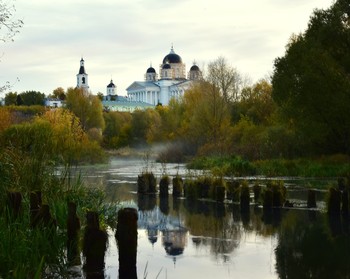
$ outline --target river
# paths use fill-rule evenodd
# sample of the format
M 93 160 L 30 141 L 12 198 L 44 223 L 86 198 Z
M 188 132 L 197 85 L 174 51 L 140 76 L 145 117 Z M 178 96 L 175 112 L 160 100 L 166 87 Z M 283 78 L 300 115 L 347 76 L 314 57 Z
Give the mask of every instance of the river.
M 137 194 L 137 175 L 146 169 L 152 171 L 159 180 L 161 174 L 188 176 L 197 174 L 201 172 L 189 171 L 181 164 L 163 164 L 137 159 L 113 159 L 106 165 L 83 168 L 82 173 L 88 187 L 101 187 L 106 192 L 108 201 L 117 201 L 123 205 L 138 208 L 138 226 L 137 269 L 138 278 L 184 278 L 242 278 L 246 279 L 255 278 L 350 278 L 350 253 L 349 220 L 340 216 L 329 218 L 324 212 L 324 192 L 317 192 L 318 210 L 308 210 L 299 208 L 277 209 L 267 213 L 259 206 L 251 205 L 249 212 L 243 213 L 237 204 L 208 201 L 189 201 L 183 198 L 174 199 L 170 194 L 168 199 L 162 199 L 158 196 L 141 196 Z M 105 278 L 118 278 L 118 251 L 113 231 L 109 229 L 109 243 L 105 259 Z M 301 206 L 305 203 L 306 197 L 305 186 L 311 180 L 290 178 L 284 178 L 288 190 L 288 199 Z M 251 181 L 255 179 L 267 179 L 250 177 Z

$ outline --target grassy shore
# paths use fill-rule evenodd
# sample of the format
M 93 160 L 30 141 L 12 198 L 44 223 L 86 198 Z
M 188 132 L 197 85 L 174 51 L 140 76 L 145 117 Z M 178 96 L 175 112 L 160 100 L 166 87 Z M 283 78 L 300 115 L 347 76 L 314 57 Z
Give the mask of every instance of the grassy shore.
M 288 160 L 289 159 L 275 159 L 254 161 L 252 162 L 235 156 L 229 157 L 197 157 L 191 160 L 188 164 L 188 168 L 197 169 L 209 169 L 222 175 L 233 176 L 263 175 L 268 177 L 277 176 L 288 176 L 311 177 L 341 177 L 350 175 L 350 157 L 346 155 L 335 155 L 316 158 L 304 158 Z

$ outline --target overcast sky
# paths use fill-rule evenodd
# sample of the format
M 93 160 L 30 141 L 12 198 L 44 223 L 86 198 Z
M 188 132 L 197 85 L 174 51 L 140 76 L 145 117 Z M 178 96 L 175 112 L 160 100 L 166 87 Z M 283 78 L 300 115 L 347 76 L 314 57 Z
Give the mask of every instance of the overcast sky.
M 95 94 L 99 92 L 106 94 L 106 87 L 112 78 L 117 87 L 117 94 L 126 95 L 126 88 L 134 81 L 143 80 L 145 73 L 151 62 L 158 74 L 159 65 L 170 50 L 172 43 L 176 53 L 180 55 L 188 71 L 194 60 L 201 69 L 221 55 L 244 76 L 249 76 L 253 82 L 272 74 L 274 58 L 284 55 L 285 46 L 292 33 L 300 33 L 306 29 L 310 16 L 315 8 L 328 9 L 334 0 L 218 0 L 214 1 L 190 0 L 82 0 L 75 1 L 69 0 L 52 1 L 42 0 L 15 0 L 14 4 L 16 8 L 16 16 L 24 21 L 24 26 L 13 42 L 0 44 L 1 59 L 0 66 L 0 86 L 7 81 L 13 84 L 12 91 L 22 92 L 32 89 L 49 95 L 56 87 L 75 87 L 81 56 L 85 61 L 85 66 L 91 91 Z

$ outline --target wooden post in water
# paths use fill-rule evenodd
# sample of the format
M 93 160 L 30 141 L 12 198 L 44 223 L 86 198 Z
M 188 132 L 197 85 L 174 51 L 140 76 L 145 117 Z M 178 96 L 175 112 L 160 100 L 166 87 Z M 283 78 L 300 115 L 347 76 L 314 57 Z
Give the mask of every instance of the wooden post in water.
M 263 206 L 264 210 L 268 210 L 272 209 L 273 203 L 273 193 L 271 189 L 267 188 L 266 188 L 264 192 Z
M 310 208 L 315 208 L 317 207 L 316 202 L 316 191 L 314 189 L 310 189 L 308 190 L 307 207 Z
M 137 247 L 137 223 L 138 217 L 137 210 L 133 208 L 125 208 L 118 211 L 118 221 L 116 235 L 117 242 L 119 254 L 119 279 L 136 279 L 137 277 L 136 263 Z
M 83 253 L 85 257 L 86 261 L 83 267 L 87 273 L 94 273 L 99 274 L 98 278 L 99 277 L 104 274 L 104 265 L 105 267 L 104 259 L 105 253 L 107 246 L 107 233 L 100 229 L 99 222 L 99 217 L 97 212 L 90 211 L 86 213 L 86 228 L 84 233 L 83 246 Z
M 160 193 L 159 193 L 161 197 L 168 197 L 169 183 L 170 183 L 169 178 L 168 176 L 163 176 L 160 180 L 159 187 Z
M 76 212 L 77 207 L 75 203 L 71 202 L 68 202 L 68 208 L 67 229 L 67 254 L 68 264 L 71 265 L 76 265 L 80 264 L 80 261 L 78 245 L 79 242 L 78 239 L 80 227 L 80 220 L 77 215 Z
M 225 187 L 223 186 L 216 186 L 215 188 L 216 194 L 215 192 L 216 201 L 219 202 L 224 202 L 225 196 Z
M 147 177 L 143 173 L 140 175 L 138 175 L 137 186 L 138 184 L 138 193 L 145 194 L 143 193 L 148 193 L 149 188 L 148 181 Z
M 327 211 L 329 214 L 338 214 L 340 213 L 341 201 L 341 194 L 339 190 L 334 187 L 331 187 L 329 190 L 328 196 Z
M 151 171 L 150 173 L 146 173 L 146 176 L 148 180 L 148 193 L 152 193 L 153 194 L 157 192 L 156 185 L 157 185 L 155 176 L 154 175 Z
M 257 203 L 259 202 L 262 189 L 262 187 L 257 183 L 255 183 L 253 187 L 254 197 L 254 202 Z
M 248 212 L 250 208 L 250 190 L 248 185 L 242 185 L 241 188 L 240 201 L 240 205 L 241 211 Z
M 182 196 L 183 190 L 183 179 L 179 176 L 175 176 L 172 181 L 173 183 L 173 195 L 174 197 L 178 197 Z

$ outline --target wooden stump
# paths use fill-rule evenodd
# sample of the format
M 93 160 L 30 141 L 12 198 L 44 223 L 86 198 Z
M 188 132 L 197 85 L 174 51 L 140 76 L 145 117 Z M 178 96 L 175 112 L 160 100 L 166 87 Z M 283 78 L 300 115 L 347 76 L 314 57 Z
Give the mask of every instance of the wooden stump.
M 161 197 L 168 197 L 168 193 L 169 189 L 170 180 L 168 176 L 163 176 L 160 180 L 159 186 L 160 194 Z
M 106 232 L 100 229 L 99 222 L 99 217 L 97 212 L 88 211 L 86 215 L 86 220 L 87 224 L 84 235 L 83 246 L 83 253 L 86 260 L 83 268 L 86 272 L 90 273 L 92 272 L 103 273 L 104 268 L 105 264 L 104 261 L 105 253 L 107 246 L 107 241 L 108 237 Z
M 244 185 L 244 186 L 241 187 L 240 204 L 241 211 L 245 211 L 245 212 L 249 211 L 250 203 L 250 191 L 249 186 Z
M 76 212 L 77 207 L 75 203 L 71 202 L 68 202 L 68 208 L 67 229 L 67 255 L 68 263 L 71 265 L 80 265 L 79 248 L 78 250 L 80 224 L 80 220 L 77 215 Z
M 310 208 L 315 208 L 317 207 L 316 202 L 316 191 L 312 189 L 310 189 L 308 190 L 307 207 Z
M 183 181 L 181 177 L 177 176 L 175 177 L 174 177 L 172 181 L 173 183 L 173 195 L 174 197 L 178 197 L 182 196 L 183 190 Z
M 137 210 L 133 208 L 123 208 L 118 213 L 118 223 L 117 227 L 116 236 L 118 246 L 119 256 L 119 278 L 126 278 L 130 279 L 137 278 L 136 264 L 137 246 L 137 223 L 138 217 Z

